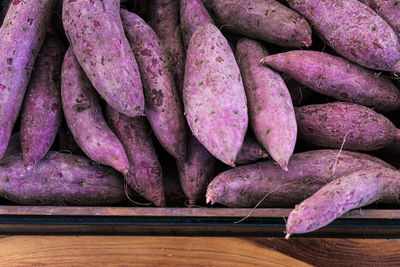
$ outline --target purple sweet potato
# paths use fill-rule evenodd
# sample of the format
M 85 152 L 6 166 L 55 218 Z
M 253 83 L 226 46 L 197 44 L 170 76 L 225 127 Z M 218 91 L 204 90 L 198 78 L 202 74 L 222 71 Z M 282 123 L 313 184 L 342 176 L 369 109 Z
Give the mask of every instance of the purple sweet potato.
M 135 14 L 125 10 L 121 10 L 121 16 L 126 34 L 137 61 L 139 69 L 142 79 L 145 98 L 145 113 L 156 136 L 160 143 L 171 155 L 180 160 L 184 160 L 186 156 L 186 128 L 184 115 L 172 76 L 169 69 L 166 56 L 159 39 L 154 32 L 140 17 Z
M 285 83 L 289 91 L 294 106 L 299 106 L 301 105 L 311 97 L 316 94 L 311 90 L 294 79 L 290 76 L 285 74 L 282 74 L 281 76 Z
M 13 126 L 18 116 L 36 57 L 41 47 L 45 37 L 46 27 L 49 21 L 56 2 L 55 0 L 33 0 L 29 1 L 13 0 L 9 8 L 4 21 L 0 29 L 0 69 L 0 159 L 1 159 L 7 147 Z
M 339 0 L 331 1 L 309 0 L 286 0 L 290 6 L 301 14 L 310 22 L 314 29 L 324 42 L 331 47 L 338 53 L 346 58 L 363 66 L 374 69 L 390 71 L 400 71 L 400 44 L 395 32 L 389 25 L 370 8 L 366 5 L 356 0 Z
M 25 170 L 23 161 L 22 154 L 11 156 L 4 161 L 0 163 L 0 196 L 19 204 L 30 205 L 96 205 L 117 203 L 126 199 L 121 175 L 112 169 L 97 164 L 84 157 L 50 151 L 42 160 L 36 164 L 34 168 L 29 171 Z
M 61 93 L 63 110 L 68 127 L 71 131 L 76 141 L 85 154 L 93 160 L 102 164 L 111 166 L 123 173 L 127 173 L 129 168 L 129 162 L 123 146 L 116 136 L 107 125 L 103 116 L 97 95 L 80 65 L 75 57 L 71 48 L 69 48 L 66 54 L 62 67 L 62 74 Z
M 311 35 L 311 28 L 305 19 L 297 13 L 274 0 L 202 0 L 203 4 L 209 9 L 210 13 L 217 25 L 221 26 L 221 30 L 232 32 L 281 46 L 290 47 L 306 47 L 310 46 L 312 42 Z
M 180 0 L 180 14 L 182 37 L 185 48 L 187 48 L 191 37 L 197 28 L 205 24 L 205 23 L 209 23 L 214 24 L 212 19 L 208 13 L 208 12 L 200 0 Z
M 193 205 L 197 204 L 198 200 L 204 197 L 208 183 L 215 174 L 215 159 L 193 135 L 189 139 L 188 148 L 188 152 L 187 157 L 185 161 L 177 161 L 177 167 L 180 180 L 181 186 L 185 194 L 189 200 L 189 204 Z
M 197 29 L 190 40 L 187 55 L 183 95 L 186 116 L 190 129 L 196 137 L 214 157 L 229 165 L 234 166 L 235 159 L 242 146 L 248 123 L 248 119 L 246 101 L 246 97 L 240 72 L 231 49 L 225 38 L 215 26 L 207 23 Z
M 236 160 L 235 158 L 235 163 L 240 164 L 244 164 L 253 162 L 259 159 L 267 158 L 269 156 L 268 155 L 264 148 L 258 143 L 256 139 L 249 135 L 246 135 L 241 149 L 237 155 Z
M 340 57 L 336 57 L 323 52 L 297 50 L 268 56 L 262 59 L 262 63 L 291 76 L 304 85 L 317 92 L 343 101 L 356 103 L 383 111 L 392 111 L 400 109 L 400 92 L 393 83 L 382 75 L 378 76 L 372 71 L 368 70 L 350 62 Z
M 296 108 L 296 116 L 298 127 L 299 138 L 304 140 L 312 144 L 330 148 L 340 148 L 342 144 L 344 149 L 368 151 L 376 150 L 385 147 L 400 137 L 400 131 L 387 118 L 371 109 L 355 104 L 339 102 L 334 103 L 309 105 Z
M 94 87 L 97 91 L 106 101 L 110 105 L 121 113 L 131 117 L 140 116 L 144 115 L 144 99 L 140 75 L 135 58 L 124 32 L 120 15 L 120 0 L 101 1 L 81 0 L 79 1 L 63 1 L 63 23 L 65 31 L 74 52 L 81 66 Z
M 370 7 L 389 24 L 394 30 L 397 34 L 399 37 L 400 35 L 400 3 L 396 0 L 360 0 L 360 2 L 362 2 L 366 4 Z
M 181 29 L 179 23 L 179 0 L 150 0 L 148 5 L 149 15 L 149 24 L 160 39 L 166 53 L 170 70 L 173 75 L 175 84 L 179 94 L 182 95 L 183 82 L 185 70 L 185 53 L 182 40 Z
M 165 206 L 165 194 L 161 166 L 158 160 L 151 138 L 151 132 L 147 124 L 146 119 L 142 117 L 130 118 L 118 112 L 109 106 L 107 106 L 106 115 L 108 121 L 111 128 L 116 134 L 123 144 L 127 153 L 130 164 L 129 172 L 125 176 L 126 183 L 130 186 L 143 197 L 152 202 L 157 206 Z
M 54 36 L 48 34 L 43 44 L 40 54 L 37 59 L 31 77 L 26 94 L 21 115 L 21 122 L 20 135 L 24 163 L 27 169 L 31 168 L 39 161 L 40 161 L 49 150 L 54 141 L 61 124 L 62 118 L 61 96 L 60 87 L 60 75 L 65 49 L 61 41 Z
M 243 79 L 248 101 L 250 124 L 257 139 L 270 155 L 283 169 L 287 170 L 287 165 L 292 154 L 296 143 L 297 130 L 295 114 L 290 94 L 283 80 L 278 73 L 265 67 L 260 64 L 259 60 L 268 54 L 268 52 L 261 43 L 251 39 L 243 38 L 237 44 L 236 53 L 236 57 Z
M 255 207 L 265 196 L 265 200 L 261 203 L 259 207 L 292 207 L 296 204 L 301 202 L 327 183 L 335 179 L 353 172 L 359 170 L 370 168 L 395 168 L 379 159 L 369 155 L 355 152 L 332 150 L 314 150 L 293 155 L 289 164 L 287 173 L 271 161 L 262 162 L 238 167 L 224 172 L 215 177 L 208 187 L 206 195 L 207 201 L 213 204 L 219 203 L 229 207 L 241 208 L 250 207 Z
M 328 224 L 348 211 L 353 209 L 362 207 L 381 199 L 385 202 L 389 202 L 398 204 L 400 195 L 400 172 L 396 170 L 384 168 L 373 168 L 371 169 L 363 169 L 343 176 L 335 180 L 324 186 L 315 193 L 292 210 L 288 218 L 286 226 L 286 238 L 293 234 L 299 234 L 313 231 Z

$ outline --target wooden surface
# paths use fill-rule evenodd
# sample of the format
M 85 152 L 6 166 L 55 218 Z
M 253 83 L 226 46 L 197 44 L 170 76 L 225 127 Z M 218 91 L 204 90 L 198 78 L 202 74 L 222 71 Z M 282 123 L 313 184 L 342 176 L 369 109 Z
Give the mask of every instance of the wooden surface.
M 396 240 L 328 239 L 316 239 L 294 238 L 290 240 L 275 238 L 228 238 L 206 237 L 163 237 L 119 236 L 0 236 L 0 254 L 1 266 L 297 266 L 400 266 L 400 241 Z

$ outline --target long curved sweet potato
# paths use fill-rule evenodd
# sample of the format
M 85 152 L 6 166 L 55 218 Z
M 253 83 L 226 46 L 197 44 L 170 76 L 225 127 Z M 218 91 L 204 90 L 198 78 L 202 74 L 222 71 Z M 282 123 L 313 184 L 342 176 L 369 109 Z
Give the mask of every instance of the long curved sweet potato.
M 359 170 L 370 168 L 390 168 L 394 169 L 394 167 L 379 159 L 369 155 L 355 152 L 334 150 L 317 150 L 294 154 L 289 163 L 287 172 L 283 170 L 273 162 L 269 161 L 241 166 L 224 172 L 215 177 L 208 187 L 206 195 L 207 202 L 218 203 L 230 207 L 242 208 L 247 207 L 255 207 L 265 196 L 265 200 L 258 207 L 292 207 L 296 204 L 301 202 L 327 183 L 335 179 L 353 172 Z
M 76 141 L 85 154 L 93 160 L 102 164 L 108 165 L 123 173 L 127 173 L 129 168 L 129 162 L 123 146 L 116 136 L 108 126 L 103 116 L 100 105 L 98 101 L 96 93 L 74 55 L 70 47 L 67 51 L 62 67 L 62 76 L 61 93 L 63 110 L 68 127 L 71 131 Z
M 130 117 L 140 116 L 144 115 L 144 99 L 141 80 L 139 72 L 135 58 L 124 32 L 120 15 L 120 0 L 97 1 L 87 0 L 82 0 L 78 1 L 63 1 L 63 11 L 62 16 L 64 28 L 73 50 L 81 66 L 94 87 L 97 91 L 106 101 L 110 105 L 118 111 Z
M 400 71 L 400 43 L 396 34 L 392 28 L 368 6 L 356 0 L 339 0 L 331 1 L 309 0 L 286 0 L 290 6 L 301 14 L 310 22 L 314 29 L 324 42 L 331 47 L 338 53 L 346 58 L 363 66 L 374 69 L 390 71 Z
M 112 169 L 97 164 L 84 157 L 50 151 L 47 155 L 30 170 L 25 170 L 22 154 L 13 155 L 4 160 L 0 164 L 0 196 L 10 200 L 19 204 L 30 205 L 96 205 L 117 203 L 126 199 L 121 175 Z
M 33 167 L 36 162 L 40 161 L 49 150 L 54 141 L 61 124 L 62 116 L 61 96 L 60 87 L 61 70 L 65 49 L 61 41 L 48 33 L 36 62 L 34 70 L 32 74 L 25 98 L 21 115 L 21 125 L 20 129 L 22 150 L 25 166 L 29 169 Z

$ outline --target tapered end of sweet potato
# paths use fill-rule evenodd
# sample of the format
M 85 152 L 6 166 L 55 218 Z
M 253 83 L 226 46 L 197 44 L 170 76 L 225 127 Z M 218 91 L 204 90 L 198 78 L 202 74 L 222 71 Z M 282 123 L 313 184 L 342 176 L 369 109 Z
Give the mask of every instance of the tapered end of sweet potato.
M 286 237 L 284 238 L 288 240 L 291 234 L 289 233 L 288 233 L 284 236 Z
M 206 195 L 206 202 L 207 204 L 211 203 L 209 204 L 214 205 L 215 203 L 213 197 L 214 196 Z

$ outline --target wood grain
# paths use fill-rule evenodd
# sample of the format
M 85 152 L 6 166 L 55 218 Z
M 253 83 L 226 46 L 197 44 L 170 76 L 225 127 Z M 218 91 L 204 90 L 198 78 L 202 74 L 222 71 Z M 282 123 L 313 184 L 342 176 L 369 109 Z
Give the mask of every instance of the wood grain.
M 186 237 L 138 237 L 116 236 L 3 236 L 0 241 L 0 252 L 1 266 L 230 266 L 306 266 L 310 265 L 260 245 L 249 240 L 234 238 L 226 238 L 204 237 L 200 238 Z
M 281 252 L 298 259 L 316 266 L 393 266 L 400 266 L 400 240 L 363 239 L 333 239 L 293 238 L 288 240 L 277 238 L 246 238 L 246 240 L 255 244 Z
M 79 207 L 57 206 L 16 206 L 0 205 L 0 215 L 67 215 L 74 216 L 78 215 L 87 216 L 149 216 L 160 217 L 164 216 L 179 217 L 183 216 L 190 217 L 245 217 L 251 212 L 251 217 L 261 217 L 278 218 L 287 217 L 292 209 L 272 208 L 261 208 L 256 210 L 241 208 L 162 208 L 148 207 L 144 208 L 140 207 Z M 400 209 L 355 209 L 342 216 L 342 218 L 357 219 L 400 219 Z

